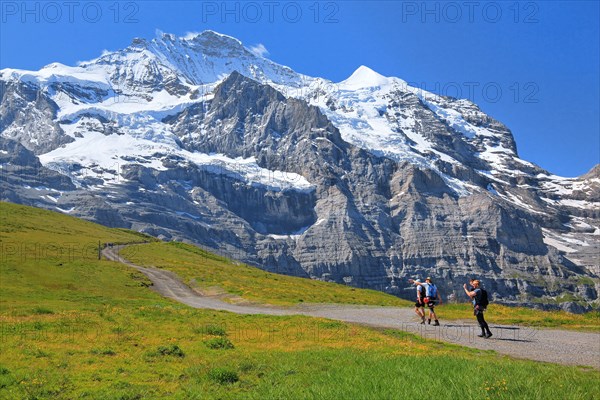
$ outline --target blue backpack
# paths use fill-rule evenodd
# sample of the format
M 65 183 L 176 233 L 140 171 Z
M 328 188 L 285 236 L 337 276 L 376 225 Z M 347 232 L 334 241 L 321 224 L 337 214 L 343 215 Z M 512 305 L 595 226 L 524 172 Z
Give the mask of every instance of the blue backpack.
M 437 287 L 433 284 L 429 284 L 426 289 L 427 293 L 427 297 L 432 297 L 430 298 L 436 299 L 437 297 Z

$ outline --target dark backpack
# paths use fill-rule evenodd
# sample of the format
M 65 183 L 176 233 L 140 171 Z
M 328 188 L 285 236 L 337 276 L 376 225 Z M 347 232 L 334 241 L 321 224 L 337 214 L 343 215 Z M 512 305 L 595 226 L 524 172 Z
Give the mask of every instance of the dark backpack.
M 419 294 L 422 301 L 426 296 L 426 291 L 424 286 L 419 285 Z
M 481 308 L 486 309 L 489 304 L 488 294 L 486 290 L 484 289 L 480 289 L 480 295 L 477 304 Z

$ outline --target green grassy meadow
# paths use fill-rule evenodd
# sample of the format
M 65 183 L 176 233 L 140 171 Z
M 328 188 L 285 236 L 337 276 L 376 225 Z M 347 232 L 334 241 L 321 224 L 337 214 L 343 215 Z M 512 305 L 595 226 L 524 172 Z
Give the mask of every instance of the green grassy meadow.
M 266 272 L 260 269 L 235 262 L 212 254 L 192 245 L 176 242 L 159 243 L 129 246 L 120 252 L 123 257 L 138 265 L 167 269 L 174 272 L 188 284 L 203 293 L 223 292 L 248 301 L 264 304 L 281 305 L 299 304 L 304 302 L 393 306 L 409 306 L 411 302 L 374 290 L 356 289 L 348 286 Z
M 97 242 L 128 243 L 151 239 L 129 231 L 107 228 L 57 213 L 0 202 L 0 399 L 398 399 L 423 396 L 425 387 L 429 397 L 441 399 L 549 399 L 587 399 L 600 397 L 599 372 L 588 368 L 570 367 L 514 359 L 496 354 L 437 342 L 396 330 L 379 330 L 324 319 L 295 316 L 237 315 L 225 312 L 194 309 L 164 298 L 148 289 L 150 282 L 141 274 L 121 264 L 97 259 Z M 293 286 L 293 281 L 268 279 L 273 288 L 282 283 L 281 292 L 270 294 L 260 290 L 260 272 L 253 271 L 257 281 L 237 288 L 239 295 L 252 301 L 292 304 L 302 299 L 308 302 L 307 287 L 286 297 L 283 287 Z M 333 301 L 391 305 L 402 305 L 384 295 L 341 287 L 313 299 L 318 302 Z M 219 280 L 229 266 L 201 266 L 212 273 L 205 286 L 234 287 L 235 282 L 225 283 Z M 142 259 L 159 244 L 148 244 L 126 249 L 129 257 Z M 209 275 L 194 273 L 190 262 L 190 272 L 175 271 L 187 280 Z M 315 291 L 329 290 L 329 286 L 315 286 Z M 171 244 L 176 251 L 194 253 Z

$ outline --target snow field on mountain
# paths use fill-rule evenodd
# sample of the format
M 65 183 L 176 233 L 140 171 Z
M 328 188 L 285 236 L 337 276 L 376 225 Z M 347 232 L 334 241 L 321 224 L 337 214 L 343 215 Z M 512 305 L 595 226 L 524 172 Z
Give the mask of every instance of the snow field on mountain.
M 81 133 L 82 137 L 75 141 L 55 150 L 40 156 L 40 160 L 44 166 L 71 176 L 79 183 L 85 178 L 90 177 L 102 179 L 107 183 L 118 183 L 122 180 L 120 174 L 126 164 L 139 164 L 159 171 L 167 169 L 161 160 L 168 156 L 175 156 L 210 172 L 227 175 L 251 185 L 261 185 L 273 191 L 289 190 L 310 191 L 314 189 L 313 185 L 300 175 L 290 172 L 274 171 L 259 167 L 254 158 L 230 158 L 221 154 L 208 154 L 191 152 L 177 147 L 174 135 L 164 129 L 156 134 L 133 133 L 121 135 L 116 134 L 106 135 L 100 132 L 88 131 Z M 77 169 L 73 169 L 73 165 L 78 165 Z

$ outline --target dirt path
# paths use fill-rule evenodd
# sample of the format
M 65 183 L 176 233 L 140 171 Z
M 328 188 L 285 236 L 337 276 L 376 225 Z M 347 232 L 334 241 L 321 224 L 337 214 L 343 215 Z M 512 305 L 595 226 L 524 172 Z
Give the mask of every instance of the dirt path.
M 118 256 L 121 245 L 104 249 L 102 254 L 108 259 L 121 262 L 145 274 L 153 283 L 153 289 L 164 296 L 195 308 L 222 310 L 240 314 L 301 315 L 327 318 L 377 327 L 392 328 L 415 333 L 424 337 L 484 350 L 493 350 L 513 357 L 571 365 L 583 365 L 600 369 L 600 334 L 550 329 L 539 329 L 520 326 L 496 325 L 491 321 L 490 327 L 494 335 L 491 339 L 483 339 L 476 336 L 480 331 L 475 321 L 458 321 L 442 322 L 440 327 L 419 324 L 411 308 L 345 305 L 304 305 L 287 308 L 251 305 L 237 305 L 224 302 L 217 297 L 201 296 L 179 280 L 175 274 L 169 271 L 138 266 Z

